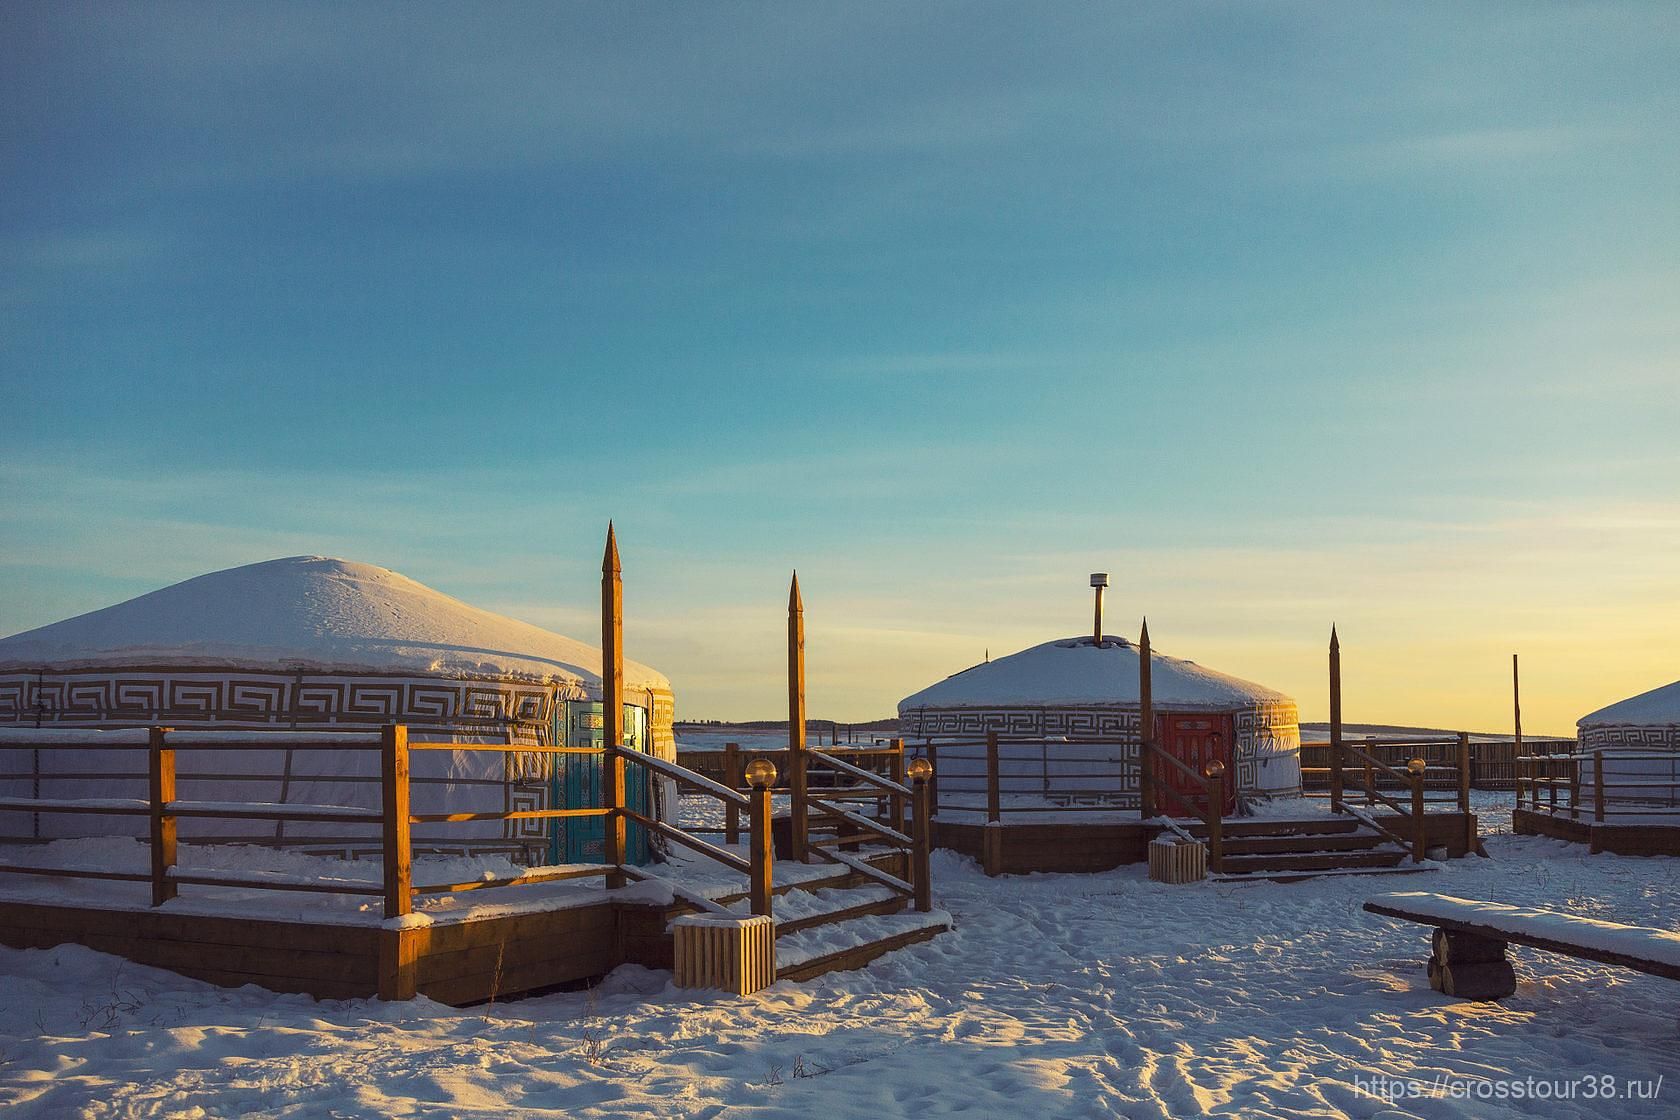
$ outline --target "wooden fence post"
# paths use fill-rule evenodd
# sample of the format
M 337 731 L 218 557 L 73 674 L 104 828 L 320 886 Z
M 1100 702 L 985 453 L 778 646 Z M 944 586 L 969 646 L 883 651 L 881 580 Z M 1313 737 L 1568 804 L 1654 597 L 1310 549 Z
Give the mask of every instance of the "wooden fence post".
M 406 724 L 392 724 L 381 728 L 382 853 L 383 858 L 384 917 L 393 918 L 409 914 L 412 908 L 412 860 L 409 756 Z
M 1579 812 L 1580 792 L 1581 764 L 1579 759 L 1572 757 L 1568 763 L 1569 771 L 1569 811 L 1572 820 L 1578 819 Z
M 738 743 L 730 742 L 724 746 L 724 783 L 732 789 L 742 789 L 743 781 Z M 732 845 L 739 843 L 739 808 L 732 802 L 727 802 L 725 808 L 725 839 L 727 844 Z
M 1425 815 L 1424 784 L 1426 765 L 1422 758 L 1414 758 L 1408 766 L 1411 780 L 1411 801 L 1413 832 L 1413 862 L 1423 862 L 1427 855 L 1427 824 Z
M 906 785 L 906 761 L 904 755 L 904 742 L 902 738 L 895 738 L 890 741 L 893 752 L 889 759 L 889 778 L 899 785 Z M 892 792 L 886 800 L 892 814 L 892 827 L 903 832 L 907 811 L 912 808 L 906 805 L 904 795 Z
M 1596 823 L 1603 823 L 1605 819 L 1606 801 L 1604 779 L 1603 750 L 1595 750 L 1593 757 L 1594 793 L 1594 819 Z
M 771 831 L 771 787 L 774 781 L 775 773 L 773 765 L 765 761 L 764 767 L 753 766 L 754 778 L 750 794 L 750 901 L 752 915 L 770 916 L 772 912 L 773 884 L 773 847 Z
M 166 738 L 170 728 L 152 727 L 149 736 L 149 770 L 151 886 L 153 906 L 159 906 L 177 896 L 177 884 L 168 877 L 177 862 L 177 819 L 167 809 L 168 804 L 176 800 L 176 759 L 174 749 L 167 745 Z
M 1476 831 L 1471 819 L 1470 794 L 1473 783 L 1472 772 L 1473 756 L 1469 733 L 1461 731 L 1458 735 L 1459 784 L 1458 797 L 1459 811 L 1465 818 L 1467 854 L 1474 854 L 1478 847 Z
M 1222 872 L 1223 844 L 1222 830 L 1225 768 L 1221 761 L 1215 760 L 1204 769 L 1205 789 L 1208 805 L 1205 821 L 1208 834 L 1208 869 L 1216 873 Z
M 916 911 L 925 913 L 931 910 L 930 832 L 929 771 L 917 766 L 912 773 L 913 807 L 912 885 L 914 889 L 914 903 Z
M 987 822 L 998 822 L 1001 818 L 1000 764 L 998 738 L 996 730 L 986 732 Z
M 1458 735 L 1458 763 L 1459 771 L 1458 802 L 1460 811 L 1467 814 L 1470 810 L 1471 770 L 1471 759 L 1472 755 L 1469 732 L 1460 731 Z
M 1152 680 L 1151 647 L 1146 618 L 1143 619 L 1139 645 L 1139 688 L 1140 734 L 1138 752 L 1138 779 L 1140 820 L 1151 820 L 1156 814 L 1154 790 L 1154 763 L 1150 746 L 1153 740 L 1154 718 L 1152 699 Z
M 621 564 L 613 525 L 610 521 L 602 570 L 602 694 L 603 716 L 602 801 L 607 813 L 603 821 L 603 862 L 616 869 L 625 863 L 627 853 L 625 763 L 619 751 L 624 745 L 624 706 L 622 629 L 623 613 Z M 627 880 L 621 871 L 613 870 L 604 877 L 607 890 L 623 887 Z
M 788 608 L 788 650 L 789 744 L 789 781 L 791 797 L 791 856 L 795 861 L 803 862 L 807 859 L 808 827 L 807 776 L 805 751 L 806 747 L 805 646 L 802 598 L 795 571 L 791 583 Z
M 1330 734 L 1330 795 L 1332 812 L 1342 812 L 1343 792 L 1343 772 L 1341 671 L 1339 639 L 1333 624 L 1329 650 Z
M 923 756 L 928 762 L 932 770 L 929 780 L 929 794 L 932 811 L 937 815 L 939 808 L 939 773 L 937 757 L 937 744 L 930 738 L 926 738 L 924 742 Z
M 1520 697 L 1520 682 L 1518 654 L 1512 653 L 1512 673 L 1513 725 L 1514 729 L 1513 744 L 1513 759 L 1524 755 Z M 1520 806 L 1520 784 L 1516 801 Z

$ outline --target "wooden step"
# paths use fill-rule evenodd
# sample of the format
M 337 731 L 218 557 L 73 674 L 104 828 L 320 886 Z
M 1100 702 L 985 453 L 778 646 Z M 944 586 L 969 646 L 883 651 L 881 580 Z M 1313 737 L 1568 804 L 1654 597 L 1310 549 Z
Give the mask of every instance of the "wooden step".
M 1326 877 L 1404 875 L 1435 873 L 1443 869 L 1436 863 L 1417 864 L 1407 862 L 1391 867 L 1347 868 L 1336 868 L 1314 871 L 1257 872 L 1246 874 L 1216 874 L 1208 876 L 1210 881 L 1226 883 L 1256 883 L 1263 882 L 1290 883 Z
M 842 888 L 853 885 L 852 880 L 860 877 L 849 868 L 836 864 L 829 873 L 817 878 L 806 879 L 795 882 L 774 881 L 772 891 L 774 895 L 782 895 L 794 890 L 817 890 L 827 888 Z M 900 849 L 859 853 L 858 858 L 883 870 L 889 870 L 900 854 Z M 712 900 L 723 906 L 729 907 L 748 898 L 750 893 L 744 889 L 714 896 Z
M 1228 855 L 1223 859 L 1220 869 L 1221 874 L 1240 874 L 1248 872 L 1304 871 L 1346 868 L 1392 867 L 1409 855 L 1395 847 L 1368 851 L 1330 852 L 1321 853 L 1313 852 L 1266 855 Z
M 1221 831 L 1224 838 L 1294 836 L 1342 834 L 1356 832 L 1362 827 L 1361 822 L 1350 816 L 1327 816 L 1321 819 L 1286 819 L 1254 818 L 1223 821 Z M 1182 821 L 1177 822 L 1194 836 L 1203 837 L 1207 834 L 1205 823 Z
M 928 940 L 951 928 L 951 917 L 940 910 L 924 914 L 913 912 L 848 920 L 817 931 L 777 936 L 778 980 L 807 980 L 832 972 L 857 969 L 894 950 Z
M 1237 837 L 1224 841 L 1225 856 L 1369 850 L 1385 843 L 1385 838 L 1373 832 L 1317 834 L 1290 836 L 1257 836 Z
M 785 920 L 777 919 L 775 923 L 778 936 L 790 935 L 825 925 L 830 925 L 865 916 L 896 914 L 904 911 L 910 901 L 906 897 L 895 892 L 889 892 L 891 897 L 874 897 L 830 910 L 806 914 Z

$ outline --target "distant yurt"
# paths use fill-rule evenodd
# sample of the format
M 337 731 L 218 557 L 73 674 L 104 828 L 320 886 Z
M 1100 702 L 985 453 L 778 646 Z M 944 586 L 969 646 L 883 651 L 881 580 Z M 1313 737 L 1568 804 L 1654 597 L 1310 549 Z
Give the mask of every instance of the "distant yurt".
M 1088 635 L 1052 641 L 971 667 L 901 700 L 897 710 L 907 749 L 929 742 L 974 742 L 995 731 L 1000 738 L 1000 769 L 1010 777 L 1005 787 L 1019 794 L 1037 786 L 1051 800 L 1093 792 L 1112 791 L 1117 807 L 1137 807 L 1136 764 L 1141 715 L 1138 649 L 1126 639 Z M 1294 701 L 1282 693 L 1157 652 L 1151 656 L 1151 687 L 1156 742 L 1196 770 L 1217 756 L 1237 778 L 1228 790 L 1234 799 L 1294 794 L 1300 791 L 1298 710 Z M 942 751 L 938 769 L 941 792 L 973 785 L 975 764 L 973 751 Z
M 1680 680 L 1597 710 L 1578 721 L 1578 742 L 1581 753 L 1603 752 L 1607 812 L 1635 812 L 1680 807 Z M 1593 764 L 1585 761 L 1581 767 L 1581 803 L 1591 805 L 1595 801 Z
M 413 740 L 531 745 L 599 745 L 602 732 L 602 653 L 597 647 L 458 601 L 393 571 L 347 560 L 309 556 L 285 558 L 211 573 L 93 612 L 0 640 L 0 727 L 113 729 L 161 725 L 184 729 L 344 730 L 405 723 Z M 414 812 L 497 812 L 594 803 L 601 774 L 596 758 L 511 752 L 423 751 L 412 756 Z M 185 751 L 178 761 L 183 799 L 377 807 L 379 763 L 376 751 Z M 0 746 L 0 796 L 54 798 L 145 797 L 143 754 L 99 748 L 30 751 Z M 599 820 L 422 823 L 414 827 L 415 850 L 446 854 L 505 854 L 525 863 L 594 862 L 601 852 Z M 380 839 L 337 824 L 181 820 L 181 837 L 260 843 L 324 854 L 377 855 Z M 648 666 L 625 661 L 625 722 L 628 745 L 672 760 L 674 703 L 668 679 Z M 143 834 L 144 822 L 135 818 L 0 811 L 0 839 L 48 839 L 99 834 Z M 664 798 L 638 767 L 629 767 L 630 795 L 651 816 Z M 633 846 L 646 856 L 645 836 Z

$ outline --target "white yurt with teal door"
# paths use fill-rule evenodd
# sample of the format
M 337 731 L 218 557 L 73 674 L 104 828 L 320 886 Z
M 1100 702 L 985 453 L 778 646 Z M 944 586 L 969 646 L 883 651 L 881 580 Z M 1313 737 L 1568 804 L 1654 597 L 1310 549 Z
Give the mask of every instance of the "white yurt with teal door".
M 404 722 L 415 740 L 532 745 L 589 745 L 601 739 L 601 651 L 596 647 L 462 602 L 382 567 L 325 557 L 289 557 L 211 573 L 105 608 L 0 640 L 0 728 L 120 729 L 156 725 L 200 729 L 344 730 Z M 414 812 L 486 812 L 597 804 L 600 770 L 597 758 L 512 752 L 423 751 L 412 756 Z M 376 752 L 268 751 L 184 752 L 179 761 L 182 799 L 378 806 Z M 6 747 L 0 736 L 0 796 L 54 798 L 145 797 L 145 765 L 138 753 L 99 747 L 38 751 Z M 524 863 L 591 862 L 600 857 L 599 820 L 450 822 L 415 825 L 415 849 L 446 854 L 506 854 Z M 325 823 L 182 820 L 182 837 L 257 843 L 322 853 L 373 855 L 381 850 L 377 834 Z M 625 722 L 628 745 L 672 760 L 674 703 L 668 679 L 652 668 L 625 661 Z M 0 842 L 140 833 L 145 823 L 133 817 L 0 812 Z M 644 768 L 628 767 L 632 803 L 661 818 L 669 812 L 664 782 L 647 782 Z M 633 828 L 632 857 L 648 858 L 648 839 Z

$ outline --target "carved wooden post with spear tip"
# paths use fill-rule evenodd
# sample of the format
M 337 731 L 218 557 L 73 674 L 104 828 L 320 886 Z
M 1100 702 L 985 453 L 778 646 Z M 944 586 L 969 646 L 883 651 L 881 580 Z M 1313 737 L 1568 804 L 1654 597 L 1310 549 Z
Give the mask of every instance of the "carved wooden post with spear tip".
M 1330 728 L 1330 791 L 1332 812 L 1342 812 L 1343 794 L 1343 743 L 1340 652 L 1338 633 L 1333 623 L 1329 649 Z
M 808 820 L 806 758 L 806 730 L 805 669 L 803 607 L 796 571 L 791 582 L 788 613 L 789 774 L 791 798 L 790 851 L 793 860 L 803 862 L 807 857 Z
M 1153 785 L 1153 773 L 1154 765 L 1150 746 L 1153 741 L 1154 719 L 1152 700 L 1151 659 L 1151 647 L 1146 617 L 1142 625 L 1139 647 L 1139 699 L 1140 717 L 1139 768 L 1138 775 L 1140 807 L 1140 819 L 1147 820 L 1155 816 L 1155 803 Z
M 616 868 L 622 865 L 626 859 L 625 782 L 625 762 L 618 752 L 623 747 L 624 727 L 623 647 L 622 642 L 623 608 L 621 566 L 613 525 L 609 522 L 602 572 L 602 690 L 603 720 L 603 803 L 608 812 L 604 819 L 603 862 Z M 624 886 L 627 878 L 617 870 L 606 874 L 606 888 L 612 889 Z
M 1522 776 L 1527 768 L 1525 764 L 1514 760 L 1524 757 L 1520 702 L 1520 687 L 1518 654 L 1512 653 L 1513 710 L 1514 729 L 1512 754 L 1517 803 L 1520 805 L 1522 797 Z

